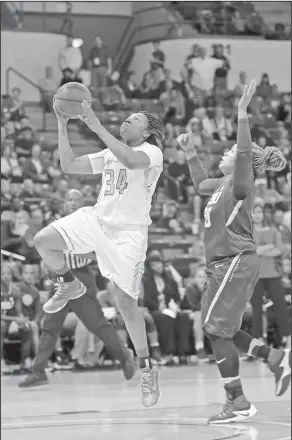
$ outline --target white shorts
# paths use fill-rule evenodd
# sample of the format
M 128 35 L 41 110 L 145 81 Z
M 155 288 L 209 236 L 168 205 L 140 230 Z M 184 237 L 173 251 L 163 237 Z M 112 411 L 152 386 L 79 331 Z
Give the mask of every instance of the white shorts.
M 99 221 L 96 208 L 92 207 L 84 207 L 71 214 L 56 221 L 50 224 L 60 233 L 66 243 L 68 250 L 78 254 L 84 254 L 95 251 L 100 271 L 103 276 L 118 285 L 121 289 L 132 297 L 138 299 L 146 254 L 148 238 L 148 226 L 133 226 L 117 228 L 108 227 Z

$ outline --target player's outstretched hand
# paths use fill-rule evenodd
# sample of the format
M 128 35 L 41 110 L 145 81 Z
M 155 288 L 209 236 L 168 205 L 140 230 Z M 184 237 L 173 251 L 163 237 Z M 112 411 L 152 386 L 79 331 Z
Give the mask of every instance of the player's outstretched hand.
M 58 122 L 63 125 L 66 125 L 69 119 L 70 118 L 68 118 L 61 114 L 61 113 L 57 108 L 56 104 L 54 102 L 53 107 L 53 109 L 56 115 Z
M 245 85 L 243 94 L 239 102 L 238 107 L 239 109 L 243 109 L 246 110 L 256 90 L 256 85 L 257 87 L 256 80 L 253 79 L 250 84 L 249 86 Z
M 83 114 L 79 116 L 79 119 L 86 123 L 86 124 L 91 130 L 95 132 L 96 131 L 101 127 L 101 124 L 91 107 L 91 104 L 86 101 L 83 101 L 82 105 L 84 112 Z
M 179 137 L 178 135 L 177 141 L 180 147 L 185 151 L 186 155 L 196 153 L 195 146 L 195 142 L 191 130 L 190 132 L 182 134 Z

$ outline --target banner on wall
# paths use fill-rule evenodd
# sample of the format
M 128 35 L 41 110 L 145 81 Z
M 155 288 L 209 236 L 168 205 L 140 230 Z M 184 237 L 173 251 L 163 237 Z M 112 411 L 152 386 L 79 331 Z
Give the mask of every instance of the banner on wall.
M 180 80 L 180 73 L 186 58 L 189 54 L 193 45 L 197 44 L 205 47 L 209 56 L 213 53 L 212 46 L 215 44 L 222 44 L 225 50 L 225 54 L 230 61 L 231 69 L 228 76 L 228 88 L 231 89 L 238 83 L 239 72 L 245 71 L 250 79 L 255 78 L 259 83 L 262 73 L 268 73 L 270 78 L 271 84 L 277 84 L 280 91 L 286 91 L 291 90 L 291 41 L 275 41 L 256 39 L 241 39 L 215 38 L 207 38 L 170 40 L 161 42 L 161 50 L 165 53 L 166 59 L 165 67 L 171 70 L 174 79 Z M 136 46 L 130 69 L 135 72 L 137 81 L 141 81 L 144 73 L 148 71 L 153 50 L 152 43 L 146 43 Z

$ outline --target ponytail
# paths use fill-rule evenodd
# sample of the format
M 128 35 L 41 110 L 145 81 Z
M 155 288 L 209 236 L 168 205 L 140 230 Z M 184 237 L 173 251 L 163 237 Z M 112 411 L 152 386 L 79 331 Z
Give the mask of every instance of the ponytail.
M 265 171 L 267 170 L 276 171 L 280 171 L 285 168 L 286 164 L 286 160 L 284 156 L 281 151 L 277 148 L 273 146 L 269 146 L 264 149 L 252 142 L 252 148 L 253 168 L 255 177 L 257 177 Z

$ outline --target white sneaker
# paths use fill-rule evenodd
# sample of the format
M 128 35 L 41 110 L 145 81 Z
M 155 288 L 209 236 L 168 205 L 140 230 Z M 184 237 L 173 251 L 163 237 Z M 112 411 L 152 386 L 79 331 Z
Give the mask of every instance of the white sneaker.
M 86 289 L 85 285 L 76 278 L 71 282 L 64 282 L 59 280 L 55 285 L 57 289 L 54 295 L 44 304 L 43 309 L 46 313 L 56 313 L 61 310 L 67 305 L 68 301 L 76 299 L 80 297 L 86 293 Z

